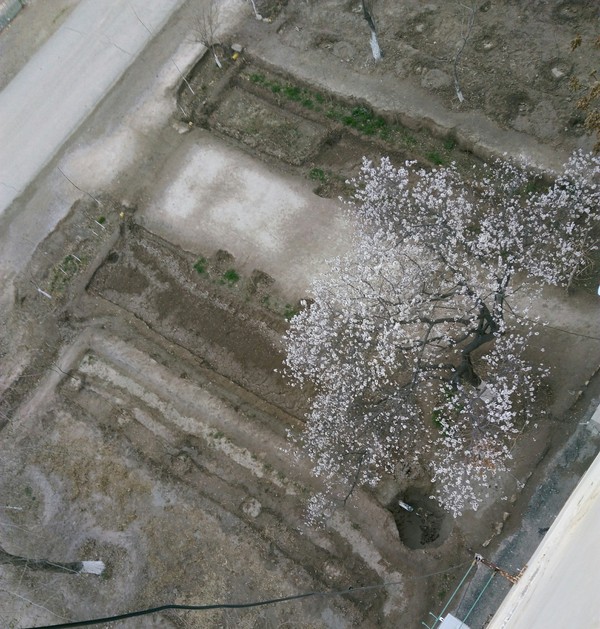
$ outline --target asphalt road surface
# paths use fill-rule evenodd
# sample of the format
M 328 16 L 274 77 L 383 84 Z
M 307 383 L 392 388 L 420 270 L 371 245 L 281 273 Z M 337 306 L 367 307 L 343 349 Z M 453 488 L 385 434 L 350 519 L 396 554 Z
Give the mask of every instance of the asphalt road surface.
M 177 8 L 181 5 L 182 0 L 153 0 L 149 2 L 138 0 L 83 0 L 55 34 L 44 44 L 0 94 L 0 215 L 23 191 L 91 112 Z

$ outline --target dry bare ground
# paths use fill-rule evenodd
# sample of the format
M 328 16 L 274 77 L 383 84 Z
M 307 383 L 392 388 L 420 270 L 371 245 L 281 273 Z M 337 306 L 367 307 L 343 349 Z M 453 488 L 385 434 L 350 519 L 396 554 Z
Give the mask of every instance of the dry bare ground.
M 385 58 L 377 66 L 369 59 L 368 30 L 355 2 L 255 1 L 263 20 L 255 20 L 250 3 L 232 0 L 223 13 L 214 49 L 223 67 L 218 69 L 211 55 L 199 56 L 194 24 L 203 3 L 187 2 L 3 219 L 1 387 L 2 451 L 0 546 L 13 554 L 62 561 L 102 558 L 108 569 L 102 577 L 33 571 L 26 566 L 3 565 L 0 592 L 2 625 L 17 627 L 110 614 L 165 603 L 241 602 L 301 593 L 391 583 L 388 587 L 246 610 L 168 613 L 119 623 L 124 627 L 413 627 L 441 604 L 470 556 L 467 547 L 492 551 L 506 533 L 518 528 L 523 508 L 550 455 L 560 448 L 598 392 L 599 328 L 592 279 L 571 295 L 547 293 L 537 309 L 554 326 L 543 331 L 530 357 L 544 357 L 554 367 L 544 403 L 550 413 L 516 446 L 514 478 L 502 479 L 484 510 L 453 523 L 427 500 L 429 486 L 421 470 L 404 470 L 370 494 L 357 492 L 320 530 L 305 526 L 303 501 L 317 486 L 306 461 L 293 459 L 285 433 L 300 430 L 307 394 L 289 387 L 275 370 L 281 365 L 280 337 L 313 275 L 326 269 L 322 260 L 347 248 L 351 230 L 336 199 L 364 155 L 416 159 L 427 165 L 456 160 L 466 172 L 481 167 L 481 160 L 506 150 L 550 169 L 575 146 L 589 146 L 565 83 L 570 75 L 587 73 L 593 60 L 568 55 L 571 30 L 590 34 L 591 2 L 481 2 L 470 11 L 463 3 L 379 2 L 375 6 Z M 11 28 L 48 22 L 32 5 Z M 420 521 L 395 508 L 399 497 L 422 507 Z M 465 101 L 456 99 L 455 70 Z

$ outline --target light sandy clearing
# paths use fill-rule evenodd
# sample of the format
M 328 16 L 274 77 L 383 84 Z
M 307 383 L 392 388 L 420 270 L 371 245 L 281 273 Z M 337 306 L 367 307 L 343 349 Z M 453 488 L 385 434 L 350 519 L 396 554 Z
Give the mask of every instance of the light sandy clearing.
M 211 254 L 217 249 L 227 249 L 245 270 L 260 269 L 277 279 L 279 289 L 286 294 L 298 296 L 305 293 L 310 282 L 318 273 L 325 271 L 324 259 L 345 253 L 351 242 L 352 230 L 338 202 L 313 195 L 310 183 L 275 172 L 260 162 L 234 149 L 205 132 L 198 130 L 191 134 L 163 170 L 153 201 L 140 212 L 147 228 L 189 251 Z

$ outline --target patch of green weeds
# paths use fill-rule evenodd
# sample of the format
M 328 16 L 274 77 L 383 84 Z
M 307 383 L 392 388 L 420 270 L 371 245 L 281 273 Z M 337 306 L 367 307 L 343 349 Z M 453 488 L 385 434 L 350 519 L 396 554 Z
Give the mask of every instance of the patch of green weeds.
M 342 118 L 342 122 L 346 125 L 356 129 L 366 135 L 373 135 L 380 131 L 386 127 L 386 120 L 380 116 L 375 115 L 369 108 L 363 107 L 356 107 L 351 110 L 350 115 L 346 115 Z
M 436 165 L 444 165 L 445 161 L 445 160 L 439 152 L 435 151 L 429 151 L 426 156 L 430 161 Z
M 481 223 L 476 220 L 468 223 L 467 228 L 467 230 L 471 237 L 475 239 L 480 236 L 482 232 Z
M 453 138 L 449 137 L 449 138 L 444 139 L 443 146 L 446 151 L 452 151 L 456 146 L 456 140 Z
M 95 220 L 101 225 L 103 225 L 106 221 L 106 220 L 105 216 L 100 216 Z
M 320 168 L 314 167 L 309 172 L 309 178 L 314 181 L 317 181 L 324 184 L 327 180 L 327 176 L 324 170 Z
M 63 290 L 72 278 L 78 273 L 83 262 L 83 260 L 72 255 L 68 254 L 54 269 L 49 286 L 50 293 Z
M 296 307 L 289 304 L 286 304 L 284 310 L 284 318 L 289 321 L 295 316 L 299 313 L 299 309 Z
M 208 264 L 207 260 L 203 257 L 200 257 L 193 266 L 193 267 L 199 274 L 203 274 L 207 272 L 207 268 Z
M 285 96 L 289 99 L 295 101 L 300 101 L 302 97 L 302 91 L 300 87 L 289 84 L 283 88 Z
M 440 409 L 435 409 L 432 413 L 431 418 L 433 423 L 438 430 L 443 431 L 443 426 L 441 422 L 441 419 L 442 413 Z
M 270 90 L 274 94 L 282 94 L 287 99 L 295 102 L 299 102 L 307 109 L 315 109 L 315 101 L 320 104 L 325 100 L 323 95 L 314 93 L 309 90 L 290 83 L 283 85 L 275 80 L 270 80 L 262 74 L 254 73 L 249 76 L 250 81 L 265 88 Z
M 526 196 L 543 192 L 546 192 L 548 188 L 548 184 L 544 181 L 542 177 L 536 176 L 532 176 L 523 187 L 522 193 Z
M 236 283 L 240 280 L 240 276 L 235 269 L 229 269 L 223 273 L 222 278 L 223 281 L 228 283 L 232 285 Z

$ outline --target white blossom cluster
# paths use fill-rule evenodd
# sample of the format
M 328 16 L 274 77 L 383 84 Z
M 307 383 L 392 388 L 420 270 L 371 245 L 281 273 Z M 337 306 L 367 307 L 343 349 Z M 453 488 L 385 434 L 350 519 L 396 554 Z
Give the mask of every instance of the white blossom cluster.
M 399 462 L 418 458 L 429 462 L 439 502 L 456 516 L 466 508 L 476 509 L 490 477 L 505 469 L 514 440 L 528 419 L 541 371 L 527 364 L 522 355 L 533 332 L 522 303 L 518 312 L 510 297 L 519 289 L 531 295 L 543 284 L 569 285 L 597 244 L 593 238 L 598 226 L 600 159 L 576 152 L 555 182 L 540 193 L 528 188 L 529 177 L 523 169 L 502 161 L 487 167 L 487 176 L 476 184 L 466 185 L 454 167 L 430 170 L 416 169 L 412 162 L 396 169 L 386 157 L 377 166 L 365 159 L 349 209 L 358 226 L 352 253 L 330 261 L 328 272 L 313 283 L 310 303 L 292 319 L 286 338 L 286 371 L 294 383 L 310 382 L 316 388 L 301 445 L 314 462 L 314 472 L 330 487 L 341 487 L 345 496 L 359 485 L 378 483 L 382 473 L 391 473 Z M 313 516 L 332 497 L 323 495 L 312 500 Z

